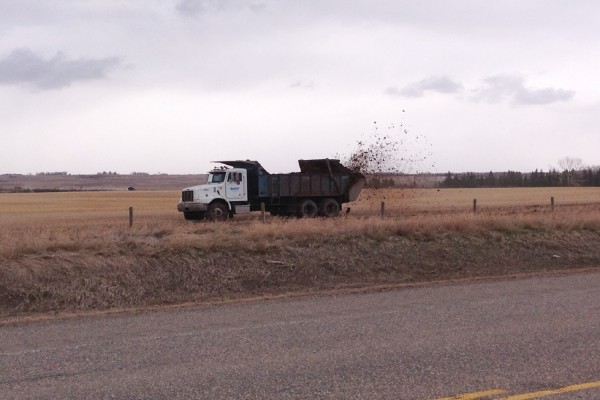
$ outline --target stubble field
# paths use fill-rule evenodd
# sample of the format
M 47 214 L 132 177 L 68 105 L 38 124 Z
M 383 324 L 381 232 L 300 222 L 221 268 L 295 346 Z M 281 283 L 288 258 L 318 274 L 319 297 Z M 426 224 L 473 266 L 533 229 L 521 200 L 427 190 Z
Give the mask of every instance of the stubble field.
M 424 189 L 364 190 L 356 203 L 349 204 L 350 212 L 332 220 L 298 220 L 267 217 L 264 224 L 259 213 L 238 217 L 225 223 L 191 222 L 185 220 L 175 209 L 180 193 L 176 191 L 142 191 L 0 194 L 0 317 L 4 319 L 17 316 L 129 308 L 293 294 L 394 286 L 433 281 L 600 267 L 600 188 L 542 188 L 535 189 Z M 133 226 L 129 227 L 129 206 L 134 210 Z M 472 213 L 473 199 L 477 199 L 478 213 Z M 385 217 L 381 217 L 381 202 L 385 202 Z M 550 207 L 550 197 L 555 199 L 554 212 Z

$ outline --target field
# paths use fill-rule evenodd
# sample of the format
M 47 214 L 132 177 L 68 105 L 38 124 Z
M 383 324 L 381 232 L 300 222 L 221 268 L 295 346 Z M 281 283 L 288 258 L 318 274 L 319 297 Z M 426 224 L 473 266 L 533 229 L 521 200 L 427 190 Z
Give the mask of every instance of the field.
M 26 315 L 116 309 L 329 291 L 354 290 L 369 287 L 385 287 L 443 280 L 600 267 L 600 188 L 530 188 L 523 189 L 420 189 L 364 190 L 356 203 L 349 204 L 350 212 L 331 220 L 302 220 L 267 217 L 263 224 L 260 213 L 235 218 L 225 223 L 191 222 L 185 220 L 175 209 L 179 191 L 133 191 L 0 194 L 0 318 Z M 129 227 L 129 206 L 134 210 L 133 226 Z M 477 199 L 477 213 L 472 213 L 473 199 Z M 381 202 L 385 202 L 385 217 L 381 218 Z M 550 197 L 555 199 L 554 211 L 550 206 Z
M 207 174 L 187 175 L 171 175 L 161 174 L 157 175 L 143 174 L 126 175 L 106 174 L 84 175 L 29 175 L 1 174 L 0 179 L 0 192 L 55 191 L 108 190 L 126 190 L 130 187 L 140 190 L 174 190 L 206 182 Z

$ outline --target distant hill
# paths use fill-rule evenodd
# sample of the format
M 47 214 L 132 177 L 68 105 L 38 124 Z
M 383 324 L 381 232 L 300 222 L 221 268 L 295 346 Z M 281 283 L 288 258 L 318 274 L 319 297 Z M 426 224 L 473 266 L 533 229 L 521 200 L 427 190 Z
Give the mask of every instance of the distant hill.
M 170 175 L 162 174 L 158 175 L 142 174 L 121 175 L 117 174 L 78 175 L 58 174 L 23 175 L 16 174 L 5 174 L 0 176 L 0 192 L 45 191 L 76 191 L 109 190 L 127 190 L 131 188 L 138 190 L 179 190 L 189 186 L 206 183 L 207 174 L 185 175 Z
M 72 175 L 65 173 L 49 173 L 33 175 L 7 174 L 0 175 L 0 192 L 29 192 L 64 191 L 127 190 L 131 188 L 138 190 L 180 190 L 187 187 L 206 183 L 208 174 L 176 175 L 160 174 L 154 175 L 139 173 L 124 175 L 112 173 L 104 173 L 89 175 Z M 372 184 L 374 180 L 387 179 L 393 182 L 393 187 L 437 187 L 446 177 L 442 174 L 419 174 L 411 175 L 389 174 L 382 174 L 368 177 L 368 181 Z M 368 185 L 376 188 L 381 186 L 377 185 Z M 389 187 L 385 185 L 380 187 Z

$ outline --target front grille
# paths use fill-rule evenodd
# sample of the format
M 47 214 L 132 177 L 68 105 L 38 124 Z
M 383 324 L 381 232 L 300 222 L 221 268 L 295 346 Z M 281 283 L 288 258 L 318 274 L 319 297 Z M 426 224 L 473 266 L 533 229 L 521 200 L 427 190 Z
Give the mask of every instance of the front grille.
M 194 200 L 194 195 L 193 197 L 194 192 L 191 190 L 184 190 L 186 191 L 182 191 L 182 201 L 185 202 L 193 202 Z

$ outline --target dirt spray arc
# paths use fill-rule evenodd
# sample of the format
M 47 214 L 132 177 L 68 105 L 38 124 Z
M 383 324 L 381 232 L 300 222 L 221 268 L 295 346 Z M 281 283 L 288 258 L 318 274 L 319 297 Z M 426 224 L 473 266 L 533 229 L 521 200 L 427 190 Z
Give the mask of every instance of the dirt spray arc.
M 433 169 L 435 165 L 426 165 L 432 154 L 432 146 L 425 135 L 414 133 L 405 127 L 404 123 L 393 123 L 384 128 L 380 128 L 380 124 L 374 121 L 370 132 L 363 133 L 349 152 L 345 154 L 336 154 L 334 158 L 340 159 L 343 165 L 354 171 L 370 176 L 388 174 L 415 174 L 428 172 L 429 167 Z

